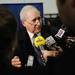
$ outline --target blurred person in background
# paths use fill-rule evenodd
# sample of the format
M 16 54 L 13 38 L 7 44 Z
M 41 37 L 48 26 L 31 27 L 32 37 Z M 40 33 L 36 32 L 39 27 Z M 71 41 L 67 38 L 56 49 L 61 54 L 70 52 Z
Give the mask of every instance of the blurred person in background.
M 61 73 L 63 74 L 61 75 L 68 74 L 73 75 L 74 71 L 74 63 L 75 53 L 74 55 L 75 51 L 75 0 L 57 0 L 57 5 L 60 17 L 62 22 L 66 28 L 67 33 L 66 31 L 64 37 L 63 43 L 64 41 L 64 45 L 62 42 L 62 47 L 64 51 L 62 52 L 64 52 L 63 57 L 63 66 L 61 67 L 62 69 Z
M 14 55 L 14 51 L 16 50 L 17 46 L 17 22 L 14 16 L 9 10 L 9 9 L 2 5 L 0 5 L 0 75 L 7 75 L 5 74 L 10 75 L 14 72 L 12 72 L 11 59 L 12 59 Z

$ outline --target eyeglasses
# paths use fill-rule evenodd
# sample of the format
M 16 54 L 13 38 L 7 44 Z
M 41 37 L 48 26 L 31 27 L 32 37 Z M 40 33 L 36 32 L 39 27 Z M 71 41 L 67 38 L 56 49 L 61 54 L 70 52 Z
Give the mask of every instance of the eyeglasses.
M 26 20 L 27 24 L 28 22 L 29 24 L 34 26 L 35 25 L 37 20 L 40 22 L 41 22 L 41 17 L 36 17 L 38 18 L 35 18 L 30 21 L 31 20 Z
M 41 18 L 42 17 L 39 17 L 35 18 L 31 21 L 36 22 L 36 20 L 39 20 L 40 22 Z

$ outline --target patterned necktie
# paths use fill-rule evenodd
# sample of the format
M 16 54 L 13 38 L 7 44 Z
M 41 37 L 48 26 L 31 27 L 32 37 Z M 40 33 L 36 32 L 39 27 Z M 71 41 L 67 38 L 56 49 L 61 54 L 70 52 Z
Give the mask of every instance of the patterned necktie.
M 33 45 L 34 49 L 37 55 L 36 54 L 37 58 L 37 59 L 40 65 L 45 66 L 46 64 L 46 62 L 44 58 L 40 48 L 35 47 L 34 43 Z M 33 38 L 33 42 L 34 40 L 37 36 L 37 34 L 34 34 Z

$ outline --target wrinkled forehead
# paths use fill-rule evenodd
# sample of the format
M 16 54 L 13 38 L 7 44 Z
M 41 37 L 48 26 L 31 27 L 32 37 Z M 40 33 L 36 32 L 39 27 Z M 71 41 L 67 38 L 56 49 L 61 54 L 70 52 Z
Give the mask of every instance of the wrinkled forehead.
M 40 13 L 41 12 L 37 11 L 30 10 L 28 11 L 26 17 L 27 15 L 27 19 L 31 19 L 29 20 L 36 18 L 36 17 L 40 17 Z

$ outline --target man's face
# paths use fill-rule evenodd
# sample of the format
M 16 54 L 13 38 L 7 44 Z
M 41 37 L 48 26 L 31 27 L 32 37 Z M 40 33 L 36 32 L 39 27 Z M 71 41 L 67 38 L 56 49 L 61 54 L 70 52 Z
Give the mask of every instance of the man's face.
M 60 16 L 63 23 L 68 27 L 70 31 L 75 32 L 75 7 L 73 7 L 70 1 L 72 0 L 66 0 L 64 4 L 62 6 L 59 1 L 60 0 L 57 0 L 57 4 Z
M 32 33 L 35 33 L 40 32 L 41 28 L 41 19 L 40 14 L 37 13 L 31 10 L 32 11 L 28 12 L 26 16 L 27 16 L 27 18 L 24 22 L 24 27 L 25 25 L 26 29 Z

